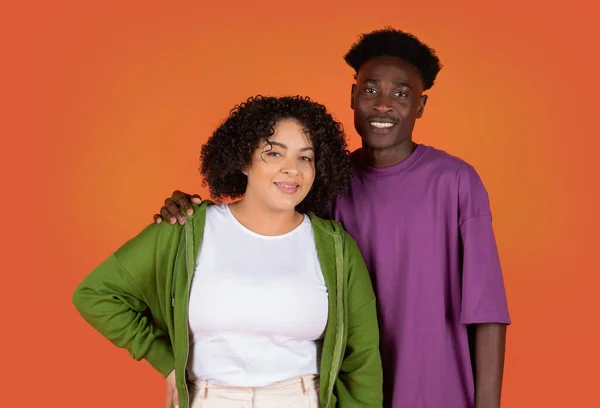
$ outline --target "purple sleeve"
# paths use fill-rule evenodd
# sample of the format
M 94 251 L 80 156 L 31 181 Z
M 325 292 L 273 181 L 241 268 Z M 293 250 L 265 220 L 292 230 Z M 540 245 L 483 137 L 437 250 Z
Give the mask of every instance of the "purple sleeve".
M 458 180 L 459 204 L 459 221 L 463 255 L 462 276 L 462 290 L 461 323 L 466 324 L 489 323 L 498 323 L 511 324 L 508 308 L 504 284 L 499 257 L 493 230 L 488 195 L 479 176 L 471 166 L 460 171 Z

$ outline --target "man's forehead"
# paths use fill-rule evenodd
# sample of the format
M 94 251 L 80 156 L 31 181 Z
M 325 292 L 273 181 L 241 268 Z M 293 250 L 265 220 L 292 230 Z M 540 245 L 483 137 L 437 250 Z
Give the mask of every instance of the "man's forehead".
M 379 73 L 387 73 L 391 71 L 404 72 L 406 71 L 411 73 L 418 72 L 416 68 L 411 64 L 404 60 L 396 57 L 378 57 L 365 62 L 361 67 L 359 71 L 359 75 L 364 72 Z
M 404 82 L 409 81 L 420 80 L 421 78 L 420 74 L 415 66 L 400 58 L 394 57 L 377 57 L 366 62 L 360 68 L 357 76 L 360 82 L 363 82 L 369 80 L 385 80 L 400 81 Z

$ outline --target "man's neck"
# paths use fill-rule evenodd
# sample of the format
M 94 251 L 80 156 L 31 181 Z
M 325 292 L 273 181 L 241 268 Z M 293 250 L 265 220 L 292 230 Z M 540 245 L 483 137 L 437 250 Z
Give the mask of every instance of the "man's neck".
M 365 159 L 368 166 L 376 168 L 383 168 L 392 166 L 401 162 L 410 156 L 417 146 L 412 140 L 408 140 L 398 145 L 385 149 L 376 149 L 363 145 L 363 149 L 365 153 Z
M 250 230 L 258 234 L 268 236 L 273 236 L 282 235 L 291 231 L 297 227 L 304 219 L 302 215 L 293 210 L 289 211 L 278 211 L 267 208 L 257 200 L 253 200 L 251 197 L 245 196 L 244 198 L 230 205 L 230 210 L 237 221 Z

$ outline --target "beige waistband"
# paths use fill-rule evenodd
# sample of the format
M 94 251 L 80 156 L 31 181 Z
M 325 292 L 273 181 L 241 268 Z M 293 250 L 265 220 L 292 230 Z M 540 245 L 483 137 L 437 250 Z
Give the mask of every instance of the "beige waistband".
M 307 375 L 278 382 L 267 386 L 259 387 L 225 387 L 215 385 L 203 380 L 194 381 L 195 395 L 201 398 L 207 398 L 210 393 L 223 393 L 234 394 L 239 398 L 246 396 L 253 399 L 254 398 L 271 394 L 302 395 L 301 394 L 307 395 L 311 390 L 318 390 L 319 386 L 319 375 Z

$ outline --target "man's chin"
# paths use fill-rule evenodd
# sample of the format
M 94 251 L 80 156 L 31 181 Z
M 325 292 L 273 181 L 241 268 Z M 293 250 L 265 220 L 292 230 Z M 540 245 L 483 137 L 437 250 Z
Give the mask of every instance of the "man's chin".
M 381 150 L 390 148 L 394 146 L 396 138 L 394 135 L 385 135 L 368 133 L 368 134 L 361 138 L 363 143 L 363 146 L 368 148 Z

